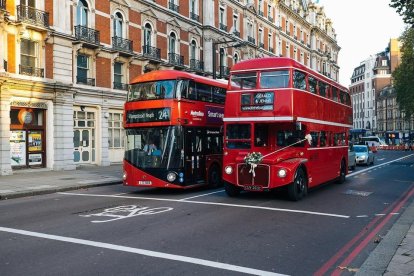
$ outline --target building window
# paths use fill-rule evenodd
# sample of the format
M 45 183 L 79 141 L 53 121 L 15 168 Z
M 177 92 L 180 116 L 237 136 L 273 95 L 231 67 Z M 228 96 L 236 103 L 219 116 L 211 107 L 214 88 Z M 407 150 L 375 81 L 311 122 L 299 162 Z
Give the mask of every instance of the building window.
M 219 22 L 220 24 L 225 25 L 225 12 L 223 7 L 220 7 L 219 16 Z
M 144 32 L 144 46 L 152 46 L 152 28 L 150 24 L 148 22 L 146 25 L 145 23 Z
M 119 62 L 115 62 L 114 65 L 114 88 L 117 89 L 122 89 L 123 83 L 123 76 L 122 71 L 123 63 Z
M 170 35 L 169 40 L 169 53 L 174 54 L 176 53 L 176 36 L 174 32 L 173 31 Z
M 35 4 L 36 0 L 21 0 L 20 3 L 21 5 L 28 6 L 34 8 L 35 8 Z
M 235 53 L 233 57 L 233 65 L 237 63 L 238 63 L 239 59 L 239 57 L 237 53 Z
M 124 38 L 123 37 L 123 19 L 122 15 L 118 12 L 116 12 L 114 18 L 113 23 L 114 33 L 114 37 Z
M 38 51 L 38 43 L 30 40 L 22 39 L 21 40 L 21 45 L 20 43 L 21 49 L 20 47 L 21 53 L 21 64 L 23 68 L 31 68 L 33 69 L 37 67 L 38 59 L 37 55 Z
M 88 80 L 89 62 L 89 58 L 87 55 L 79 54 L 77 57 L 77 83 L 88 84 Z
M 88 26 L 88 6 L 85 0 L 79 0 L 79 1 L 76 8 L 77 14 L 77 25 L 86 26 Z
M 197 58 L 196 51 L 197 47 L 196 42 L 195 40 L 192 40 L 190 46 L 190 59 L 196 60 Z
M 109 113 L 108 126 L 108 132 L 109 136 L 108 138 L 109 148 L 112 149 L 123 148 L 124 146 L 124 131 L 122 127 L 122 113 L 115 112 L 111 112 Z

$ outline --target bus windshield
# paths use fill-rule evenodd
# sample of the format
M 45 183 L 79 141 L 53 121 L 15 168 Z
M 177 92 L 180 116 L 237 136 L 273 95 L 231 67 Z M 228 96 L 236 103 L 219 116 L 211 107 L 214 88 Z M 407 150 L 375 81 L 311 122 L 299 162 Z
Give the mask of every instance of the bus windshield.
M 228 124 L 226 130 L 226 144 L 227 148 L 240 149 L 247 149 L 251 148 L 251 143 L 250 139 L 251 135 L 251 125 L 249 124 Z
M 176 80 L 162 80 L 164 81 L 147 82 L 132 84 L 128 93 L 128 101 L 139 101 L 143 100 L 164 99 L 171 99 L 174 97 L 174 93 L 176 82 Z
M 182 166 L 184 161 L 183 140 L 181 135 L 182 131 L 179 131 L 179 126 L 171 126 L 167 127 L 161 127 L 130 129 L 126 129 L 126 144 L 125 159 L 133 165 L 139 168 L 164 168 L 162 169 L 178 168 Z

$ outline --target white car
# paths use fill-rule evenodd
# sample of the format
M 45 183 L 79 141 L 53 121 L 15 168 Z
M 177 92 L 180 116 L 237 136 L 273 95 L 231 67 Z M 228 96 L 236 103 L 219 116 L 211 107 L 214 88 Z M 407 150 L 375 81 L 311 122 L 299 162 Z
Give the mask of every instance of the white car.
M 354 146 L 353 143 L 350 142 L 348 148 L 348 168 L 352 170 L 355 170 L 356 164 L 356 154 L 354 150 Z

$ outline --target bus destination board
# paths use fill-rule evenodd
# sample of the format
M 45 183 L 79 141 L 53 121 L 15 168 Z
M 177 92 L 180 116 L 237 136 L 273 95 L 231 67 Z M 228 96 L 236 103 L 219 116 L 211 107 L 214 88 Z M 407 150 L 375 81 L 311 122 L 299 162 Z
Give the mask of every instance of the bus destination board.
M 171 109 L 169 108 L 157 108 L 153 109 L 149 109 L 133 110 L 127 112 L 126 117 L 126 122 L 127 124 L 134 123 L 157 122 L 161 122 L 170 121 L 171 115 Z

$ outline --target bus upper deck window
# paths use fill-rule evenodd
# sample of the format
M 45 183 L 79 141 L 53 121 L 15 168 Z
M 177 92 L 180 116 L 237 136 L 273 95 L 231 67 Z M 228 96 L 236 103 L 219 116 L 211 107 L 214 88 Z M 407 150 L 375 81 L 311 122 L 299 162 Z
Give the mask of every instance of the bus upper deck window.
M 263 88 L 287 88 L 289 85 L 289 71 L 287 70 L 280 70 L 276 71 L 273 71 L 261 72 L 260 81 L 260 87 Z
M 307 87 L 306 82 L 306 74 L 300 71 L 295 70 L 293 74 L 293 84 L 294 88 L 300 89 L 302 90 L 306 90 Z
M 232 86 L 236 87 L 240 89 L 252 89 L 256 88 L 257 81 L 257 77 L 255 72 L 251 73 L 240 73 L 234 74 L 231 76 L 231 80 Z

